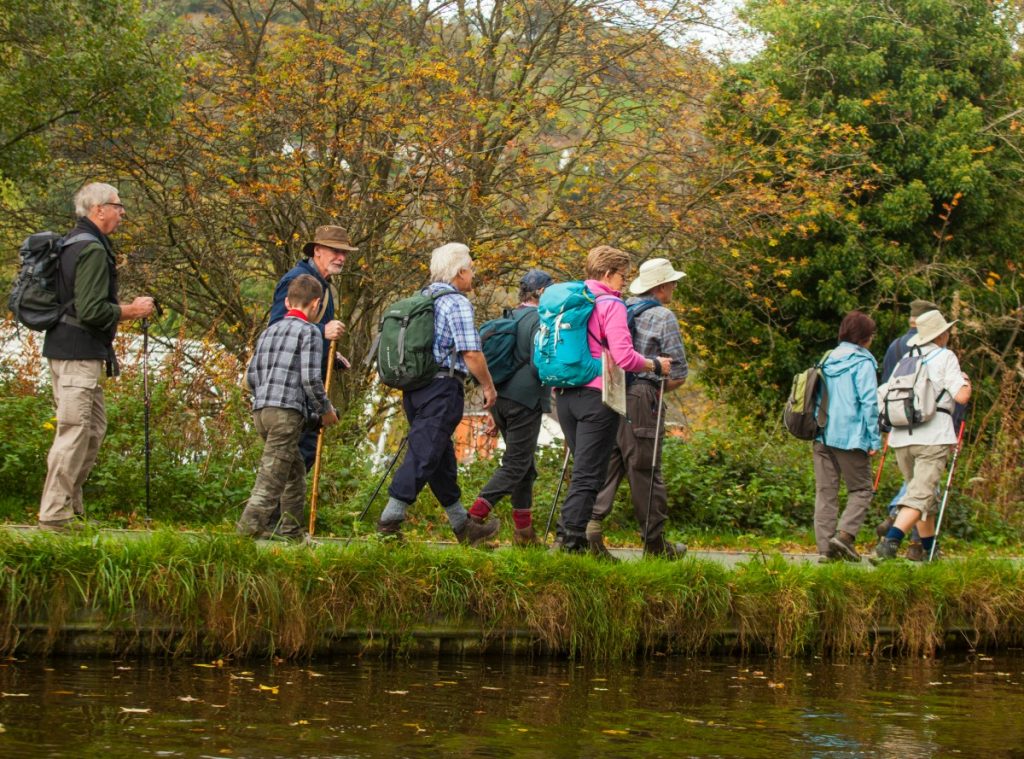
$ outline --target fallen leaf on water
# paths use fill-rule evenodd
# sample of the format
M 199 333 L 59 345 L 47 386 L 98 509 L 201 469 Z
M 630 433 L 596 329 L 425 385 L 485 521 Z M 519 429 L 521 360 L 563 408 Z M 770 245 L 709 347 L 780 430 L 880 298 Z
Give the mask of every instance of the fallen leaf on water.
M 308 721 L 304 719 L 297 720 L 299 721 L 289 723 L 289 727 L 290 726 L 308 725 L 310 723 Z
M 322 677 L 325 676 L 321 673 L 319 673 L 307 670 L 307 674 L 311 677 Z
M 80 665 L 79 669 L 84 670 L 88 669 L 88 666 L 86 665 Z
M 5 733 L 5 728 L 3 724 L 0 724 L 0 734 Z
M 269 691 L 270 693 L 275 695 L 279 693 L 279 686 L 270 686 L 262 684 L 259 684 L 259 691 Z
M 234 680 L 253 681 L 253 678 L 240 675 L 237 675 L 229 673 L 230 679 Z
M 180 696 L 177 700 L 184 702 L 197 702 L 201 700 L 189 695 L 187 696 Z
M 482 686 L 482 690 L 500 691 L 504 689 L 500 687 L 488 686 Z
M 781 689 L 785 687 L 785 684 L 781 682 L 777 682 L 769 681 L 767 686 L 770 688 L 777 689 Z
M 395 695 L 404 695 L 408 694 L 409 690 L 388 690 L 384 693 Z
M 125 666 L 118 666 L 116 669 L 119 671 L 131 671 L 133 667 Z
M 415 728 L 417 732 L 425 732 L 427 730 L 414 723 L 404 723 L 404 726 L 409 727 Z
M 17 697 L 27 697 L 30 695 L 27 693 L 16 693 L 0 692 L 0 698 Z
M 50 695 L 75 695 L 75 692 L 66 690 L 57 690 L 53 691 L 49 691 Z
M 220 709 L 221 708 L 227 708 L 228 704 L 219 705 L 221 704 L 210 704 L 211 707 Z
M 204 668 L 216 668 L 216 665 L 207 663 L 194 663 L 193 667 Z
M 607 692 L 609 688 L 594 687 L 594 689 L 592 690 L 596 691 Z
M 120 707 L 120 712 L 128 714 L 147 714 L 151 712 L 151 708 Z
M 600 732 L 605 734 L 612 735 L 629 735 L 628 731 L 623 730 L 611 729 L 605 729 Z

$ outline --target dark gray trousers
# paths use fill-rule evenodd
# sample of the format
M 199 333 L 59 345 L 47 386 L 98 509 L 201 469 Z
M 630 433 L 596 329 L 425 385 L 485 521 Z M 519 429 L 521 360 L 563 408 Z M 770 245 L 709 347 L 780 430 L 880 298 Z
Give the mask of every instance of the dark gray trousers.
M 505 443 L 505 448 L 499 468 L 495 471 L 478 495 L 494 507 L 503 496 L 509 495 L 513 509 L 528 510 L 533 506 L 533 484 L 537 477 L 535 465 L 535 455 L 543 412 L 539 409 L 531 409 L 513 400 L 499 397 L 490 411 Z

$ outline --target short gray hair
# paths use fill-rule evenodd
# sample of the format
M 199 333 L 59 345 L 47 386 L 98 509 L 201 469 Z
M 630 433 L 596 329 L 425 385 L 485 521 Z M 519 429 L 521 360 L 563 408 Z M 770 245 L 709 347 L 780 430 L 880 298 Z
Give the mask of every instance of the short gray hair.
M 430 265 L 431 281 L 449 283 L 464 269 L 472 265 L 469 248 L 465 244 L 452 242 L 441 246 L 432 251 Z
M 75 215 L 80 218 L 87 217 L 94 208 L 109 202 L 114 198 L 119 196 L 119 191 L 110 184 L 95 182 L 83 186 L 74 196 Z

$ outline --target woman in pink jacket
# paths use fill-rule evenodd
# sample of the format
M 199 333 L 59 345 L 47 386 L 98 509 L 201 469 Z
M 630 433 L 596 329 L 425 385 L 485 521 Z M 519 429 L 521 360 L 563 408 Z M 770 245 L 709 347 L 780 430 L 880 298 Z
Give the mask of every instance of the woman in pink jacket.
M 584 386 L 556 389 L 558 419 L 573 456 L 573 474 L 562 511 L 562 551 L 577 553 L 587 552 L 588 546 L 585 531 L 598 492 L 605 480 L 609 458 L 615 445 L 620 416 L 602 403 L 602 379 L 600 374 Z M 670 363 L 669 358 L 648 359 L 634 349 L 627 322 L 626 307 L 620 293 L 629 276 L 631 262 L 628 253 L 603 244 L 588 253 L 585 268 L 587 279 L 585 284 L 597 301 L 588 323 L 588 344 L 592 356 L 599 359 L 606 349 L 614 362 L 624 370 L 634 372 L 645 371 L 667 376 Z

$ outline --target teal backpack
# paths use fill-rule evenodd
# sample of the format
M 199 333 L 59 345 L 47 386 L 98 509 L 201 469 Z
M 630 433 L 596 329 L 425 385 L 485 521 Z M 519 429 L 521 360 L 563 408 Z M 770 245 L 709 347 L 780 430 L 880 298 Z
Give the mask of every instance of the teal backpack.
M 591 355 L 588 343 L 588 321 L 597 300 L 582 281 L 553 284 L 545 289 L 539 301 L 539 328 L 534 341 L 533 361 L 542 385 L 554 387 L 577 387 L 585 385 L 599 375 L 601 370 L 601 361 Z

